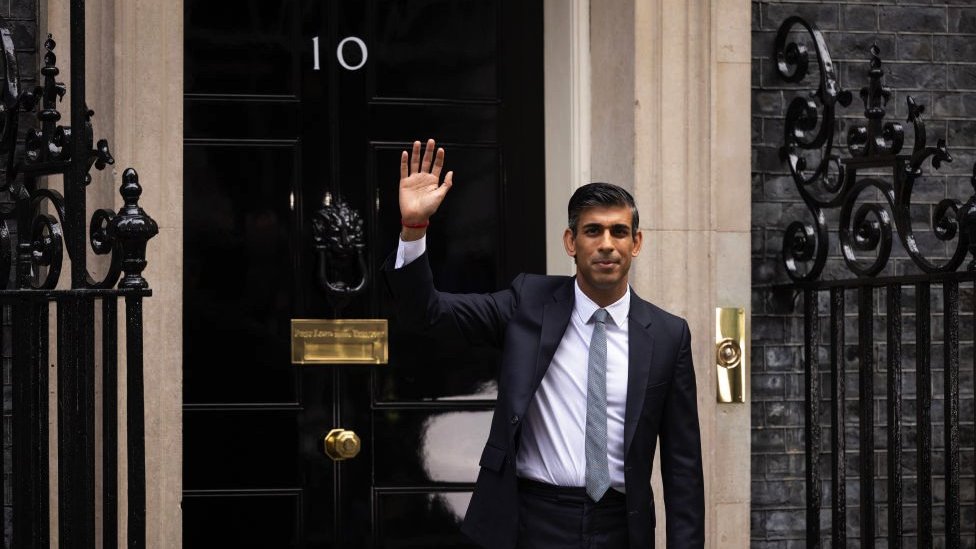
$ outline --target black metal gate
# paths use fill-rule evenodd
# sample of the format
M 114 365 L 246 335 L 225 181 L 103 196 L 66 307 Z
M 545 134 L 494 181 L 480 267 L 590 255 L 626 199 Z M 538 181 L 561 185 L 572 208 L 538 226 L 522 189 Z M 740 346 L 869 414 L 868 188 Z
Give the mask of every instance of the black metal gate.
M 0 154 L 6 157 L 6 170 L 0 183 L 0 193 L 8 193 L 11 206 L 0 212 L 0 302 L 12 328 L 2 334 L 12 349 L 10 426 L 4 422 L 2 439 L 12 441 L 11 487 L 3 486 L 4 493 L 12 493 L 12 528 L 4 528 L 5 547 L 50 547 L 50 520 L 53 504 L 48 498 L 50 482 L 56 482 L 59 547 L 96 547 L 96 505 L 101 502 L 101 547 L 119 547 L 118 494 L 120 483 L 127 483 L 128 547 L 145 547 L 145 466 L 142 315 L 143 299 L 151 294 L 144 277 L 146 242 L 158 232 L 155 222 L 137 205 L 142 191 L 135 170 L 126 169 L 120 191 L 125 203 L 118 212 L 98 208 L 88 220 L 85 196 L 92 166 L 100 170 L 114 162 L 105 139 L 94 143 L 91 117 L 85 98 L 85 0 L 70 0 L 71 82 L 70 104 L 72 127 L 62 126 L 57 105 L 68 90 L 59 80 L 54 38 L 46 39 L 40 86 L 21 91 L 11 34 L 0 19 L 3 48 L 0 100 Z M 119 302 L 124 300 L 127 476 L 120 478 L 118 464 Z M 86 262 L 87 242 L 95 254 L 109 256 L 107 274 L 100 280 L 93 279 Z M 56 448 L 49 446 L 49 389 L 57 386 Z M 18 122 L 21 113 L 36 112 L 37 127 L 19 131 Z M 43 177 L 62 174 L 64 193 L 46 187 Z M 102 371 L 101 415 L 96 417 L 96 369 Z M 62 281 L 63 249 L 70 260 L 70 277 Z M 49 479 L 49 464 L 57 463 L 57 479 Z M 56 364 L 56 381 L 48 378 L 53 359 Z M 96 420 L 101 422 L 103 437 L 96 441 Z M 96 447 L 101 446 L 102 463 L 96 463 Z M 96 469 L 101 473 L 101 486 L 96 486 Z
M 802 295 L 804 345 L 806 501 L 807 547 L 846 547 L 858 537 L 861 547 L 874 547 L 876 539 L 887 538 L 888 548 L 901 548 L 906 538 L 915 537 L 919 548 L 932 547 L 934 537 L 945 535 L 945 547 L 961 547 L 960 480 L 962 473 L 960 426 L 960 358 L 961 306 L 973 307 L 976 259 L 959 271 L 968 252 L 976 252 L 976 197 L 970 196 L 965 203 L 946 197 L 934 209 L 930 220 L 912 212 L 913 186 L 924 183 L 923 164 L 930 160 L 936 170 L 951 159 L 944 140 L 928 147 L 922 115 L 924 107 L 907 97 L 907 115 L 915 133 L 912 151 L 901 154 L 906 132 L 900 123 L 884 121 L 891 92 L 885 85 L 879 49 L 872 46 L 868 82 L 859 95 L 864 104 L 864 120 L 841 117 L 837 109 L 851 105 L 854 94 L 840 87 L 823 36 L 815 26 L 796 16 L 783 22 L 776 36 L 774 55 L 779 76 L 788 83 L 798 83 L 815 70 L 820 83 L 812 93 L 793 99 L 787 110 L 781 159 L 788 164 L 799 193 L 813 217 L 813 223 L 792 222 L 785 233 L 782 258 L 793 283 L 775 288 L 789 296 Z M 911 273 L 888 267 L 895 235 L 914 268 Z M 833 237 L 839 241 L 842 260 L 836 262 L 835 280 L 822 279 Z M 857 373 L 857 399 L 847 396 L 848 361 Z M 846 155 L 842 159 L 834 135 L 846 127 Z M 942 390 L 942 417 L 933 417 L 933 395 Z M 933 422 L 943 426 L 941 445 L 933 446 Z M 904 387 L 914 387 L 914 414 L 903 392 Z M 905 507 L 915 504 L 915 522 L 906 521 Z M 913 228 L 925 226 L 932 238 L 924 241 Z M 944 504 L 944 517 L 932 516 L 935 502 Z M 914 475 L 914 503 L 904 483 Z M 847 515 L 848 501 L 857 501 L 858 514 Z M 941 363 L 933 364 L 933 349 L 941 348 Z M 859 479 L 849 494 L 849 476 Z M 913 364 L 914 373 L 903 372 L 904 364 Z M 804 39 L 788 42 L 798 30 Z M 811 43 L 816 65 L 804 43 Z M 846 339 L 849 331 L 856 331 L 857 338 Z M 821 532 L 822 524 L 829 524 L 829 532 Z M 842 276 L 849 270 L 856 278 Z

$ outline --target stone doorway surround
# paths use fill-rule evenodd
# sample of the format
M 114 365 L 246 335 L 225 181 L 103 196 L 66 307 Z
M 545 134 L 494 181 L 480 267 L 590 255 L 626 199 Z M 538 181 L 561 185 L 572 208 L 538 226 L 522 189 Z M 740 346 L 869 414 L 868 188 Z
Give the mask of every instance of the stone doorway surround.
M 709 547 L 747 547 L 749 543 L 750 475 L 750 394 L 744 404 L 716 404 L 714 353 L 715 307 L 744 307 L 747 320 L 751 314 L 750 151 L 751 4 L 746 0 L 598 0 L 545 0 L 546 37 L 547 257 L 550 274 L 572 274 L 573 268 L 562 249 L 561 234 L 565 224 L 565 205 L 574 188 L 589 181 L 610 181 L 631 189 L 637 200 L 645 239 L 645 252 L 635 261 L 632 285 L 641 296 L 689 320 L 698 384 L 706 485 L 707 541 Z M 657 521 L 658 545 L 664 547 L 664 511 L 656 465 Z
M 183 29 L 183 0 L 87 0 L 86 5 L 87 94 L 96 134 L 109 140 L 116 163 L 111 169 L 94 173 L 88 192 L 89 207 L 120 208 L 121 202 L 117 190 L 125 165 L 137 168 L 144 191 L 140 203 L 159 224 L 160 233 L 147 250 L 148 266 L 144 274 L 153 287 L 153 296 L 146 300 L 144 313 L 146 444 L 147 547 L 181 547 L 182 539 L 180 506 L 182 475 L 182 269 Z M 39 42 L 52 32 L 58 44 L 58 60 L 64 76 L 69 70 L 68 0 L 39 0 Z M 125 383 L 119 380 L 120 425 L 124 425 Z M 126 486 L 119 485 L 119 510 L 126 508 Z M 120 512 L 120 539 L 126 539 L 125 514 Z M 51 532 L 56 544 L 57 514 L 53 506 Z M 101 259 L 89 254 L 93 272 L 97 275 Z M 124 473 L 126 466 L 124 446 L 120 448 L 119 469 Z M 100 532 L 100 495 L 96 503 L 96 527 Z M 120 350 L 119 372 L 125 372 L 124 350 Z M 59 189 L 61 183 L 51 177 L 48 186 Z M 100 401 L 100 389 L 96 389 L 96 401 Z M 55 437 L 50 448 L 57 448 Z
M 714 307 L 750 307 L 750 91 L 750 3 L 746 0 L 600 0 L 544 0 L 546 29 L 547 215 L 549 273 L 572 273 L 572 265 L 563 258 L 560 240 L 568 197 L 583 182 L 609 179 L 633 190 L 643 215 L 647 249 L 635 265 L 634 288 L 644 297 L 688 319 L 693 332 L 706 472 L 709 547 L 746 547 L 749 541 L 749 404 L 716 404 L 713 359 Z M 150 247 L 146 275 L 156 290 L 146 309 L 147 531 L 151 547 L 181 546 L 180 496 L 181 492 L 182 160 L 183 0 L 89 0 L 88 72 L 97 132 L 112 141 L 118 165 L 136 166 L 145 191 L 141 202 L 160 224 L 160 235 Z M 67 36 L 67 3 L 40 0 L 41 32 Z M 113 185 L 96 181 L 106 194 L 91 193 L 90 203 L 117 207 Z M 663 507 L 657 510 L 659 543 L 664 543 Z M 653 481 L 661 495 L 659 477 Z

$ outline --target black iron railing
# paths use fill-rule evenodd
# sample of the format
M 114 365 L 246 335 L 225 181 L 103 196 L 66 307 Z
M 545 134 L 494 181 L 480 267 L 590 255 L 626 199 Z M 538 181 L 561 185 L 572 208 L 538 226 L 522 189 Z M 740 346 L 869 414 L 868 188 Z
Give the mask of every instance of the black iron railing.
M 804 344 L 806 505 L 806 546 L 819 547 L 828 539 L 832 548 L 849 546 L 849 525 L 864 547 L 873 547 L 877 538 L 886 538 L 888 548 L 903 548 L 906 538 L 916 538 L 918 548 L 931 548 L 936 535 L 944 536 L 946 547 L 957 548 L 961 545 L 960 503 L 960 286 L 976 282 L 976 259 L 959 272 L 967 253 L 976 252 L 976 194 L 964 200 L 943 199 L 934 207 L 930 231 L 946 253 L 928 255 L 915 236 L 911 209 L 914 186 L 923 180 L 923 163 L 930 160 L 935 169 L 952 160 L 944 140 L 927 147 L 922 105 L 907 97 L 908 122 L 914 127 L 913 151 L 901 155 L 906 133 L 901 123 L 884 121 L 891 92 L 885 85 L 879 48 L 872 47 L 867 85 L 860 90 L 865 119 L 848 124 L 845 156 L 834 144 L 839 109 L 851 105 L 854 95 L 839 86 L 824 38 L 816 27 L 799 17 L 790 17 L 779 27 L 774 46 L 779 76 L 786 82 L 801 83 L 815 63 L 820 85 L 810 94 L 796 97 L 787 109 L 781 158 L 786 162 L 814 222 L 793 222 L 786 230 L 783 246 L 784 265 L 793 282 L 778 289 L 802 294 Z M 848 524 L 847 409 L 845 350 L 845 301 L 851 293 L 856 300 L 857 428 L 858 525 Z M 944 429 L 944 520 L 933 520 L 933 367 L 931 360 L 933 326 L 942 330 Z M 906 345 L 914 345 L 916 522 L 913 532 L 905 528 L 905 445 L 903 364 Z M 843 264 L 855 277 L 837 280 L 823 280 L 831 234 L 827 215 L 833 211 L 839 215 L 838 235 Z M 896 237 L 919 274 L 880 276 L 888 265 Z M 824 480 L 820 471 L 829 470 L 830 533 L 821 532 Z M 885 478 L 886 525 L 877 524 L 879 504 L 875 481 Z M 875 439 L 877 422 L 875 404 L 884 399 L 884 442 Z M 875 306 L 884 303 L 884 341 L 875 342 L 874 321 L 882 316 Z M 933 286 L 942 293 L 942 315 L 932 318 Z M 829 440 L 824 441 L 821 419 L 829 405 Z M 798 42 L 787 42 L 798 31 L 812 44 L 812 52 Z M 885 455 L 883 476 L 875 467 L 881 445 Z M 875 372 L 884 369 L 883 387 L 875 387 Z M 820 332 L 822 312 L 830 331 L 825 338 Z M 819 350 L 824 345 L 829 365 L 820 365 Z M 820 296 L 826 294 L 829 311 L 821 311 Z M 830 452 L 829 468 L 821 469 L 823 456 Z M 885 350 L 882 364 L 876 364 L 881 343 Z M 914 319 L 914 335 L 902 331 Z M 829 387 L 820 387 L 823 379 L 829 367 Z M 934 524 L 944 522 L 944 532 L 934 532 Z M 914 294 L 910 302 L 903 301 L 903 291 Z M 976 171 L 971 183 L 976 190 Z
M 960 462 L 960 286 L 964 284 L 976 289 L 976 273 L 965 271 L 913 282 L 877 279 L 854 285 L 842 283 L 802 284 L 798 288 L 802 293 L 804 340 L 804 378 L 807 547 L 819 547 L 827 535 L 833 547 L 848 547 L 848 482 L 846 433 L 848 396 L 846 386 L 845 343 L 845 301 L 853 296 L 857 304 L 856 327 L 858 467 L 854 474 L 858 477 L 857 504 L 859 508 L 857 534 L 862 546 L 871 546 L 876 538 L 886 538 L 889 548 L 903 547 L 903 538 L 917 538 L 917 547 L 932 547 L 934 536 L 945 534 L 946 547 L 959 547 L 961 538 Z M 933 398 L 932 332 L 934 322 L 942 333 L 943 417 L 934 419 L 942 423 L 944 445 L 938 449 L 944 459 L 944 493 L 933 499 Z M 915 435 L 915 471 L 906 471 L 903 442 L 906 434 L 902 370 L 905 345 L 914 347 Z M 883 364 L 877 364 L 874 322 L 881 316 L 874 305 L 884 299 L 884 387 L 875 387 L 875 374 Z M 829 452 L 830 532 L 821 532 L 822 489 L 824 485 L 822 461 Z M 915 477 L 915 525 L 911 532 L 905 531 L 905 476 L 911 474 Z M 876 515 L 883 502 L 887 509 L 886 534 L 880 535 Z M 932 317 L 933 287 L 941 293 L 943 311 Z M 944 500 L 944 520 L 933 521 L 933 506 L 938 499 Z M 876 421 L 874 403 L 884 399 L 885 422 Z M 876 469 L 876 458 L 883 443 L 885 467 L 883 477 Z M 875 481 L 884 478 L 886 501 L 877 500 Z M 828 416 L 830 440 L 823 439 L 820 417 Z M 817 348 L 825 345 L 828 364 L 821 364 Z M 885 429 L 885 443 L 874 440 L 877 427 Z M 824 336 L 819 332 L 825 315 L 830 334 Z M 827 311 L 819 305 L 821 293 L 828 295 Z M 936 532 L 933 523 L 945 522 L 945 532 Z M 909 302 L 902 302 L 904 290 L 915 295 Z M 914 320 L 913 334 L 903 331 Z M 828 387 L 820 387 L 825 378 L 830 380 Z
M 114 162 L 105 139 L 94 144 L 91 116 L 85 100 L 85 0 L 70 0 L 71 64 L 71 127 L 57 124 L 62 116 L 56 107 L 69 88 L 59 81 L 55 40 L 47 37 L 40 85 L 31 90 L 21 90 L 10 34 L 0 20 L 3 50 L 0 99 L 0 152 L 7 160 L 0 191 L 8 193 L 14 206 L 0 213 L 0 304 L 10 311 L 12 327 L 12 532 L 3 533 L 12 548 L 47 547 L 51 546 L 49 485 L 56 482 L 59 547 L 96 547 L 96 500 L 101 499 L 101 547 L 119 547 L 119 510 L 117 494 L 123 479 L 127 485 L 127 546 L 145 547 L 145 449 L 143 367 L 143 299 L 151 294 L 144 277 L 146 242 L 158 232 L 156 224 L 138 205 L 141 190 L 135 170 L 126 169 L 120 190 L 124 203 L 118 212 L 100 208 L 88 219 L 85 194 L 91 168 L 103 169 Z M 119 302 L 125 305 L 125 350 L 127 475 L 120 479 L 118 452 Z M 49 366 L 56 362 L 57 447 L 49 446 Z M 89 245 L 95 254 L 109 257 L 106 275 L 98 281 L 88 271 L 86 256 Z M 100 346 L 102 377 L 101 418 L 96 418 L 96 346 Z M 38 124 L 18 139 L 18 116 L 24 112 L 36 112 Z M 41 184 L 50 175 L 62 175 L 64 194 Z M 70 277 L 65 282 L 61 276 L 65 250 L 70 261 Z M 57 462 L 57 479 L 49 478 L 49 464 Z M 101 471 L 101 496 L 97 498 L 96 469 Z M 101 421 L 102 440 L 95 438 L 95 420 Z M 96 448 L 100 443 L 102 462 L 96 463 Z M 96 324 L 96 310 L 101 309 L 100 325 Z M 49 315 L 54 314 L 55 326 L 50 326 Z

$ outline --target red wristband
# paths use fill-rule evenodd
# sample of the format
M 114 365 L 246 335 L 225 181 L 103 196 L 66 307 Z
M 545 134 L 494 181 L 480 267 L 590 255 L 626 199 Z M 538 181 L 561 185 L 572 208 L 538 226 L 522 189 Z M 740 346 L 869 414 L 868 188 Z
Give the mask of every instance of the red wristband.
M 427 228 L 429 225 L 429 221 L 425 222 L 421 224 L 409 224 L 405 222 L 405 221 L 401 219 L 401 225 L 404 227 L 414 229 L 418 229 Z

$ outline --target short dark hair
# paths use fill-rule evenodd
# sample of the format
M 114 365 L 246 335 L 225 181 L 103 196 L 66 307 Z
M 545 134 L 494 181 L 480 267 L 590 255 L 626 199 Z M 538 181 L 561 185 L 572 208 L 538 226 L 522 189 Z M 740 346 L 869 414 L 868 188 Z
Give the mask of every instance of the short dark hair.
M 614 184 L 602 182 L 594 182 L 579 187 L 570 198 L 568 205 L 568 227 L 575 238 L 577 233 L 579 217 L 583 210 L 593 207 L 630 207 L 632 215 L 632 221 L 631 228 L 633 237 L 636 238 L 639 225 L 639 214 L 633 196 L 626 190 Z

